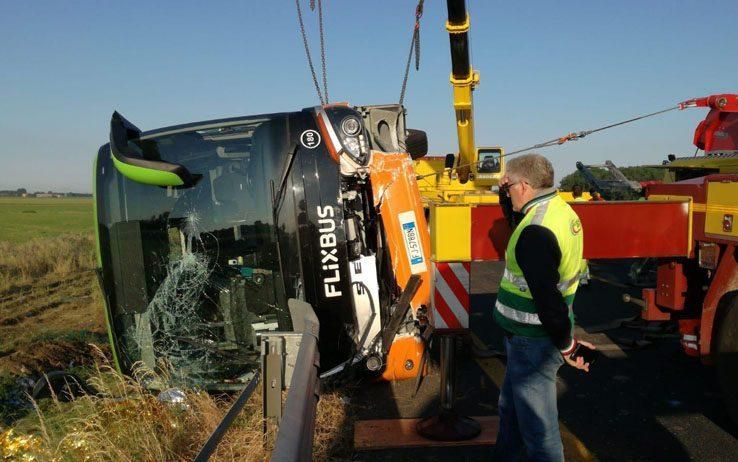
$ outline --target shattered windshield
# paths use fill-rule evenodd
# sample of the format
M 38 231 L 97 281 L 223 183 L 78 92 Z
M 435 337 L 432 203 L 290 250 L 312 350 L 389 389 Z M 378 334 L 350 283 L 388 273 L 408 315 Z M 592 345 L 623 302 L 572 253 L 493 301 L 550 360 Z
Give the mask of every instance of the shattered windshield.
M 132 142 L 143 157 L 182 165 L 201 178 L 193 188 L 183 188 L 150 186 L 128 180 L 116 172 L 108 156 L 102 156 L 98 166 L 98 201 L 101 248 L 106 263 L 103 277 L 113 317 L 112 322 L 123 357 L 119 359 L 129 367 L 138 362 L 168 375 L 172 383 L 224 389 L 224 384 L 233 383 L 235 387 L 249 379 L 258 364 L 257 333 L 266 331 L 291 329 L 281 277 L 272 209 L 273 189 L 289 145 L 289 116 L 284 114 L 153 132 Z

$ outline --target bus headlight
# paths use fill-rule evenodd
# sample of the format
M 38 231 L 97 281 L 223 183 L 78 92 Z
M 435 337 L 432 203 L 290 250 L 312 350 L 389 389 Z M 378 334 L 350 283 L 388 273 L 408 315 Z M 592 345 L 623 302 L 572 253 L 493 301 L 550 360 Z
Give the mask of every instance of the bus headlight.
M 360 120 L 355 116 L 347 116 L 342 120 L 341 125 L 341 130 L 343 134 L 347 137 L 354 137 L 358 136 L 361 131 L 362 127 Z
M 343 151 L 351 160 L 351 161 L 359 166 L 366 166 L 369 159 L 369 153 L 367 147 L 364 125 L 360 114 L 352 108 L 347 106 L 331 106 L 323 109 L 325 115 L 338 142 L 339 146 L 334 146 L 336 153 Z M 336 139 L 330 140 L 335 143 Z

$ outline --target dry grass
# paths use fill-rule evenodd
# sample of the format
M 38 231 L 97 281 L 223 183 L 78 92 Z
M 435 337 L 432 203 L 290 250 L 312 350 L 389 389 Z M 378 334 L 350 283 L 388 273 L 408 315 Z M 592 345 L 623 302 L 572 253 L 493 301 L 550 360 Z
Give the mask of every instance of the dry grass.
M 335 461 L 352 460 L 354 424 L 357 418 L 356 407 L 352 402 L 353 386 L 345 386 L 341 388 L 323 390 L 318 405 L 316 419 L 316 425 L 313 450 L 313 460 L 331 460 Z
M 68 403 L 63 403 L 56 397 L 36 405 L 36 414 L 19 422 L 13 429 L 0 432 L 0 453 L 4 461 L 29 460 L 64 462 L 69 461 L 191 461 L 224 415 L 231 403 L 230 399 L 218 398 L 203 392 L 186 391 L 186 405 L 180 406 L 161 403 L 142 386 L 153 374 L 140 368 L 133 378 L 119 375 L 107 362 L 100 352 L 101 364 L 87 382 L 100 392 L 97 396 L 84 395 Z M 230 430 L 226 434 L 210 461 L 267 461 L 275 439 L 275 427 L 269 424 L 267 434 L 262 432 L 261 397 L 257 389 Z M 349 460 L 351 456 L 352 414 L 345 398 L 333 390 L 322 396 L 319 403 L 314 444 L 313 460 Z
M 69 234 L 51 238 L 36 238 L 22 244 L 0 241 L 0 292 L 12 292 L 36 281 L 41 278 L 63 278 L 84 271 L 90 270 L 94 267 L 95 257 L 95 248 L 94 239 L 91 235 Z
M 143 386 L 147 372 L 140 369 L 135 377 L 120 376 L 110 365 L 101 349 L 87 342 L 104 343 L 101 299 L 94 274 L 94 239 L 89 235 L 67 235 L 15 244 L 0 241 L 0 376 L 33 375 L 41 371 L 89 365 L 99 358 L 87 380 L 101 394 L 81 396 L 70 402 L 62 402 L 55 397 L 35 404 L 36 412 L 18 421 L 9 429 L 0 428 L 0 461 L 191 461 L 232 404 L 232 398 L 215 396 L 192 390 L 186 391 L 187 407 L 171 406 L 160 402 Z M 324 389 L 318 407 L 313 460 L 351 460 L 354 413 L 348 399 L 351 388 Z M 261 398 L 258 388 L 219 445 L 211 461 L 267 461 L 275 440 L 275 427 L 270 423 L 266 436 L 262 431 Z
M 101 295 L 95 275 L 91 270 L 94 264 L 94 246 L 92 237 L 80 235 L 67 235 L 48 239 L 36 239 L 22 244 L 0 243 L 0 375 L 35 375 L 45 371 L 93 363 L 87 343 L 106 344 Z
M 210 433 L 220 421 L 229 403 L 203 392 L 186 391 L 186 405 L 172 405 L 159 402 L 155 396 L 147 391 L 144 384 L 153 377 L 153 373 L 141 368 L 136 371 L 135 378 L 119 375 L 100 353 L 101 362 L 87 382 L 98 391 L 98 395 L 84 395 L 64 404 L 55 396 L 36 405 L 36 414 L 17 423 L 14 430 L 15 438 L 35 438 L 34 445 L 26 453 L 16 452 L 16 458 L 34 456 L 36 460 L 63 461 L 179 461 L 192 460 Z M 259 394 L 257 392 L 248 403 L 237 425 L 221 444 L 221 451 L 210 460 L 233 460 L 233 456 L 247 460 L 265 460 L 265 454 L 261 427 Z

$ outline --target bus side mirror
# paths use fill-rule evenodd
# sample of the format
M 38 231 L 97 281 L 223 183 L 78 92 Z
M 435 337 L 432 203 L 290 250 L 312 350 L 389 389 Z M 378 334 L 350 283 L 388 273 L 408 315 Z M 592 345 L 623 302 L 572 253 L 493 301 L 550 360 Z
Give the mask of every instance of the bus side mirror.
M 189 187 L 194 185 L 198 178 L 192 175 L 184 166 L 159 160 L 151 160 L 145 158 L 133 148 L 129 142 L 140 138 L 141 134 L 140 130 L 116 111 L 112 115 L 110 125 L 110 148 L 115 168 L 124 176 L 130 180 L 145 184 L 159 186 L 176 186 Z

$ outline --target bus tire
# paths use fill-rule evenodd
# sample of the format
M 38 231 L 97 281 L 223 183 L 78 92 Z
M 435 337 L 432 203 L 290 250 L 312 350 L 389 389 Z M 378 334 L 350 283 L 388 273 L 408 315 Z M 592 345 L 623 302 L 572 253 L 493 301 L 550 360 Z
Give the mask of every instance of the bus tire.
M 413 160 L 415 160 L 424 157 L 428 151 L 428 141 L 426 133 L 424 131 L 415 129 L 408 129 L 405 142 L 407 151 Z

